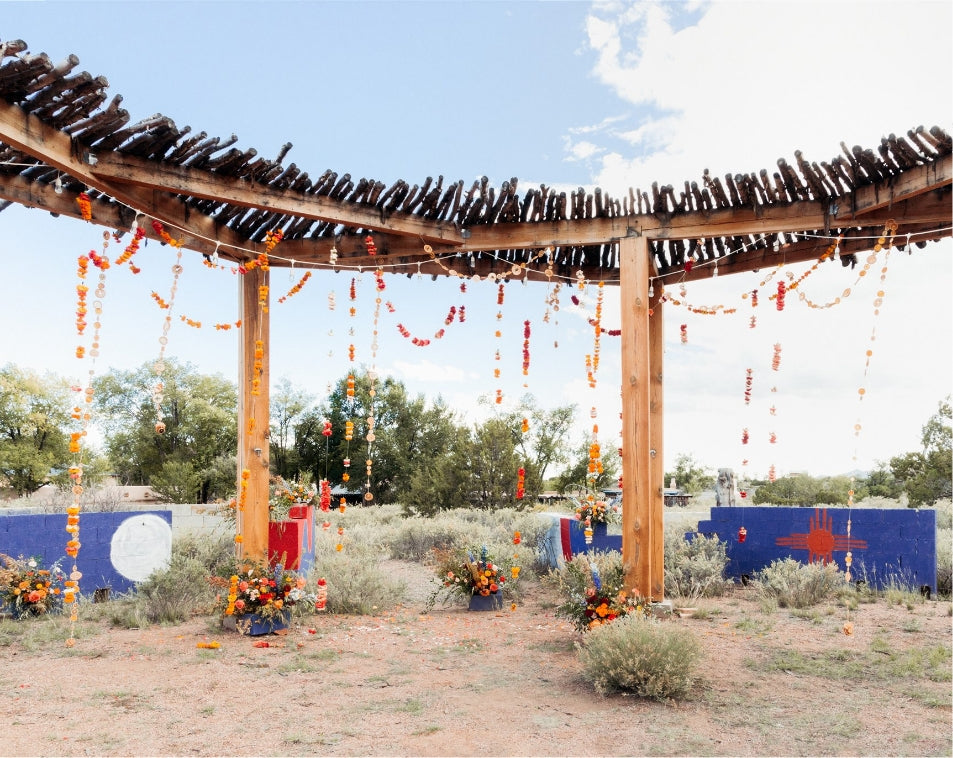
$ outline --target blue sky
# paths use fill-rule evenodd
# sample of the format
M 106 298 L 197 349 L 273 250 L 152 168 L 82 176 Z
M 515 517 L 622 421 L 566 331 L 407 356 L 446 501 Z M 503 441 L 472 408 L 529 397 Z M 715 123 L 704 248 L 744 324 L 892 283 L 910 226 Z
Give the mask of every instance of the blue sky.
M 106 77 L 134 121 L 159 113 L 222 139 L 236 133 L 238 146 L 271 158 L 290 140 L 287 159 L 315 177 L 327 169 L 382 181 L 473 180 L 485 175 L 494 186 L 518 176 L 521 188 L 600 186 L 617 196 L 634 187 L 699 180 L 705 167 L 720 175 L 768 169 L 800 148 L 810 160 L 830 160 L 844 143 L 875 148 L 882 136 L 924 124 L 952 130 L 950 3 L 594 3 L 570 2 L 10 3 L 3 3 L 3 38 L 21 38 L 58 61 L 75 52 L 82 70 Z M 711 469 L 726 466 L 763 476 L 769 470 L 836 474 L 919 447 L 920 428 L 951 387 L 953 258 L 949 240 L 914 253 L 890 256 L 879 316 L 872 314 L 882 259 L 863 282 L 851 270 L 824 266 L 801 286 L 814 301 L 826 302 L 851 286 L 853 294 L 835 308 L 814 311 L 792 297 L 781 314 L 771 309 L 764 289 L 755 330 L 741 294 L 759 286 L 767 271 L 689 284 L 684 299 L 696 305 L 738 305 L 738 316 L 703 317 L 666 305 L 665 464 L 686 452 Z M 475 399 L 495 393 L 494 367 L 500 365 L 507 404 L 529 391 L 544 405 L 577 403 L 580 441 L 591 429 L 589 409 L 596 406 L 602 445 L 617 443 L 620 363 L 617 338 L 603 337 L 597 389 L 587 386 L 584 359 L 591 351 L 595 282 L 583 292 L 564 282 L 558 311 L 545 323 L 547 286 L 510 283 L 498 325 L 495 285 L 449 280 L 387 275 L 385 296 L 395 312 L 381 312 L 376 367 L 431 398 L 439 394 L 471 422 L 494 410 Z M 91 364 L 74 359 L 75 259 L 101 243 L 101 228 L 13 206 L 0 214 L 1 361 L 83 379 Z M 374 276 L 367 272 L 316 273 L 299 294 L 272 308 L 272 379 L 285 378 L 318 398 L 350 369 L 346 345 L 355 342 L 358 364 L 369 365 Z M 141 275 L 113 269 L 107 279 L 101 355 L 93 369 L 134 368 L 156 359 L 163 315 L 149 296 L 153 289 L 166 298 L 171 282 L 169 249 L 152 243 L 138 255 Z M 185 253 L 168 353 L 206 373 L 236 376 L 237 338 L 210 326 L 237 319 L 237 280 L 231 272 L 204 269 L 197 254 Z M 303 271 L 273 270 L 272 297 L 283 295 Z M 521 376 L 523 320 L 532 321 L 530 375 Z M 617 289 L 607 287 L 603 324 L 618 328 Z M 450 305 L 466 307 L 466 322 L 443 325 Z M 398 334 L 397 323 L 432 343 L 420 349 Z M 350 278 L 358 278 L 357 317 L 348 317 Z M 753 402 L 742 402 L 746 368 L 754 370 Z M 780 371 L 770 370 L 774 344 L 782 345 Z M 204 322 L 200 331 L 180 323 L 180 314 Z M 800 277 L 808 263 L 774 275 Z M 864 352 L 874 350 L 867 377 Z M 745 426 L 752 441 L 739 444 Z

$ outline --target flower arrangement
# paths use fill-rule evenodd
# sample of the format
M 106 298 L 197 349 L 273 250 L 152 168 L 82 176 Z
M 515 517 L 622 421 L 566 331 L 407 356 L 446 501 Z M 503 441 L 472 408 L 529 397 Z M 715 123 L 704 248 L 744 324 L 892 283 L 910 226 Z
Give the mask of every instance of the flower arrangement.
M 67 577 L 56 562 L 48 569 L 43 569 L 40 561 L 36 557 L 15 559 L 5 554 L 0 554 L 0 608 L 7 609 L 16 619 L 31 615 L 36 616 L 62 609 L 64 584 Z
M 316 505 L 318 498 L 317 489 L 305 482 L 286 482 L 281 476 L 277 476 L 272 479 L 273 487 L 269 503 L 269 520 L 274 521 L 288 520 L 291 507 L 300 506 Z
M 316 596 L 308 592 L 306 579 L 293 572 L 278 566 L 273 569 L 257 564 L 249 564 L 228 579 L 217 578 L 212 581 L 220 586 L 227 586 L 227 595 L 219 600 L 223 617 L 235 617 L 240 630 L 244 617 L 257 616 L 260 620 L 274 624 L 286 621 L 295 607 L 313 608 Z
M 468 599 L 475 595 L 487 597 L 501 595 L 506 588 L 518 580 L 520 567 L 507 561 L 500 562 L 494 559 L 484 544 L 477 555 L 472 549 L 453 548 L 444 550 L 434 548 L 436 581 L 438 585 L 432 594 L 429 603 L 431 608 L 440 596 L 445 603 L 454 598 Z
M 620 516 L 620 506 L 616 504 L 610 505 L 606 500 L 597 500 L 594 495 L 590 493 L 583 500 L 575 499 L 575 518 L 588 527 L 597 523 L 613 523 L 618 521 Z
M 300 505 L 316 505 L 318 501 L 318 491 L 306 482 L 293 482 L 289 484 L 281 477 L 273 477 L 269 500 L 269 521 L 284 521 L 288 519 L 292 507 Z M 237 519 L 237 512 L 245 510 L 246 504 L 248 475 L 246 469 L 242 471 L 241 488 L 239 498 L 232 498 L 226 502 L 220 502 L 215 509 L 215 513 L 223 518 L 225 522 L 231 526 L 235 526 Z
M 588 558 L 584 555 L 578 555 L 565 564 L 556 581 L 565 600 L 556 608 L 556 615 L 571 621 L 578 631 L 583 632 L 621 617 L 633 614 L 647 615 L 649 602 L 636 592 L 625 589 L 625 572 L 620 555 L 616 550 L 604 553 L 590 553 Z

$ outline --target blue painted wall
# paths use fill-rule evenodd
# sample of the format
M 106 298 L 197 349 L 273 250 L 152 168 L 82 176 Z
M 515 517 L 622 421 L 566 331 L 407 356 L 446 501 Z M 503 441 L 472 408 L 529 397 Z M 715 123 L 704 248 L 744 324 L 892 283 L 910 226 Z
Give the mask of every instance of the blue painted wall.
M 811 547 L 832 548 L 830 556 L 842 571 L 845 567 L 847 519 L 851 519 L 851 550 L 853 557 L 852 573 L 854 578 L 864 580 L 876 588 L 882 588 L 891 581 L 913 587 L 928 586 L 936 593 L 936 510 L 839 508 L 821 509 L 790 507 L 736 507 L 712 507 L 709 520 L 698 522 L 698 533 L 715 536 L 727 543 L 728 575 L 734 578 L 750 575 L 774 561 L 790 557 L 807 564 L 811 554 Z M 745 542 L 739 542 L 738 531 L 743 525 L 747 532 Z
M 90 600 L 94 589 L 109 588 L 113 594 L 127 591 L 135 587 L 135 582 L 119 572 L 113 562 L 113 538 L 119 526 L 131 518 L 140 518 L 147 515 L 160 518 L 169 524 L 169 533 L 171 538 L 172 511 L 157 511 L 139 512 L 83 513 L 80 520 L 80 541 L 82 546 L 75 561 L 77 568 L 83 575 L 80 584 L 80 592 Z M 62 569 L 69 573 L 74 562 L 65 552 L 65 545 L 68 539 L 65 514 L 0 515 L 0 552 L 15 558 L 35 556 L 42 559 L 44 567 L 48 567 L 58 560 Z
M 791 557 L 806 564 L 811 556 L 811 547 L 831 548 L 830 555 L 842 571 L 845 567 L 847 508 L 817 509 L 812 508 L 739 506 L 711 508 L 709 520 L 699 522 L 698 533 L 716 536 L 725 543 L 728 559 L 727 576 L 740 580 L 743 575 L 749 576 L 775 561 Z M 932 594 L 936 592 L 936 511 L 931 509 L 873 509 L 851 508 L 851 529 L 852 575 L 879 589 L 892 582 L 912 587 L 930 586 Z M 605 525 L 596 525 L 591 546 L 585 543 L 583 525 L 572 517 L 559 514 L 546 514 L 554 520 L 547 542 L 560 548 L 561 554 L 550 548 L 544 556 L 555 569 L 563 559 L 592 550 L 621 550 L 621 535 L 606 535 Z M 747 532 L 745 542 L 739 542 L 738 531 L 743 525 Z

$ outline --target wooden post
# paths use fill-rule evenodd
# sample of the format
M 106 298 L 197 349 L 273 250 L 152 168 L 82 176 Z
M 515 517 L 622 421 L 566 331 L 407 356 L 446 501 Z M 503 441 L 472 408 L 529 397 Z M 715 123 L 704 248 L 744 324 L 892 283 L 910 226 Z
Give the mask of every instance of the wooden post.
M 651 457 L 650 362 L 649 305 L 648 292 L 650 263 L 648 242 L 645 237 L 625 237 L 620 242 L 620 277 L 622 394 L 622 465 L 623 473 L 622 558 L 627 567 L 626 587 L 648 597 L 652 597 L 653 530 L 651 480 Z
M 268 299 L 266 295 L 264 306 L 259 301 L 260 286 L 268 286 L 268 272 L 255 268 L 240 277 L 240 307 L 241 327 L 239 381 L 238 440 L 238 492 L 240 497 L 243 470 L 248 470 L 247 489 L 244 512 L 237 513 L 237 528 L 243 539 L 238 546 L 238 557 L 264 561 L 268 559 L 269 483 L 269 326 Z M 256 368 L 256 360 L 260 362 L 260 370 Z
M 661 296 L 661 285 L 654 287 L 654 292 L 649 298 L 650 315 L 648 324 L 649 374 L 650 409 L 649 413 L 650 475 L 648 486 L 650 501 L 650 531 L 651 535 L 650 586 L 652 599 L 659 602 L 664 599 L 664 457 L 663 354 L 664 350 L 663 307 Z

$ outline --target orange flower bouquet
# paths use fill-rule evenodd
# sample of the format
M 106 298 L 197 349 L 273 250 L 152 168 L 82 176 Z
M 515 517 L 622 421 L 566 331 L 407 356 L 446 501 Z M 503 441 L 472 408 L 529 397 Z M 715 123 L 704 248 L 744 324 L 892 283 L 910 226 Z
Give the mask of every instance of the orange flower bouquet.
M 218 600 L 224 619 L 233 619 L 238 630 L 253 623 L 262 623 L 271 627 L 286 626 L 290 620 L 292 611 L 296 609 L 314 610 L 315 594 L 307 591 L 307 583 L 305 578 L 292 571 L 285 570 L 279 566 L 272 570 L 260 565 L 247 565 L 227 579 L 215 578 L 214 583 L 227 586 L 227 594 Z
M 62 609 L 63 589 L 66 575 L 55 562 L 50 569 L 44 569 L 39 558 L 16 559 L 4 554 L 0 554 L 0 609 L 19 619 L 25 616 L 37 616 Z
M 429 606 L 432 607 L 439 598 L 446 604 L 457 598 L 469 600 L 472 596 L 502 597 L 504 591 L 512 588 L 519 576 L 520 568 L 509 561 L 498 561 L 491 556 L 485 544 L 478 552 L 471 549 L 434 550 L 436 578 L 437 586 L 431 596 Z

